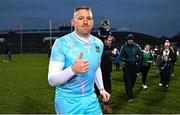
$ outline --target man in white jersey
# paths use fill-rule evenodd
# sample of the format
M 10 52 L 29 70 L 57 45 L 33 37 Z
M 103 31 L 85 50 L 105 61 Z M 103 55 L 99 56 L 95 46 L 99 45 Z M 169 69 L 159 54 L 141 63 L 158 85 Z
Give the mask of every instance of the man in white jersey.
M 100 65 L 101 56 L 103 51 L 103 43 L 96 37 L 91 35 L 90 32 L 92 29 L 93 25 L 92 10 L 88 7 L 83 6 L 75 8 L 74 12 L 74 16 L 71 22 L 75 29 L 75 31 L 62 37 L 57 39 L 54 44 L 52 48 L 49 66 L 48 81 L 51 86 L 56 86 L 55 97 L 55 109 L 57 114 L 102 114 L 101 108 L 96 95 L 94 92 L 94 81 L 98 87 L 103 98 L 103 101 L 106 102 L 110 99 L 110 94 L 105 91 L 102 80 L 102 75 Z

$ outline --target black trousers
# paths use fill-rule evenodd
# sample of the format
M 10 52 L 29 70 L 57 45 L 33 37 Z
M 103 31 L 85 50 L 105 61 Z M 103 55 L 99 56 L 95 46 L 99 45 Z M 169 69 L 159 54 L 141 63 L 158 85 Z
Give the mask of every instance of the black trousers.
M 124 67 L 123 68 L 123 72 L 124 74 L 123 75 L 124 79 L 125 89 L 127 96 L 128 99 L 133 99 L 133 88 L 136 81 L 137 73 L 137 67 L 132 66 L 134 67 L 126 66 Z
M 146 85 L 146 81 L 148 72 L 150 68 L 151 67 L 146 66 L 142 66 L 141 68 L 140 66 L 140 71 L 142 75 L 142 82 L 145 86 Z
M 175 63 L 174 61 L 171 65 L 171 73 L 169 74 L 174 74 L 174 69 Z
M 172 66 L 172 64 L 168 62 L 164 63 L 162 62 L 160 66 L 160 81 L 163 85 L 163 87 L 165 87 L 169 84 L 171 72 Z
M 162 85 L 163 83 L 163 87 L 167 87 L 165 86 L 168 85 L 170 80 L 170 76 L 171 70 L 170 70 L 166 68 L 164 69 L 160 72 L 161 80 Z
M 112 87 L 111 82 L 111 78 L 110 74 L 112 73 L 102 73 L 103 82 L 104 86 L 104 88 L 110 95 L 111 93 Z M 94 87 L 95 85 L 94 89 L 95 87 L 95 92 L 98 96 L 99 95 L 99 91 L 95 83 Z
M 111 78 L 110 74 L 112 73 L 102 73 L 103 81 L 104 87 L 107 92 L 111 94 Z
M 120 63 L 116 63 L 115 65 L 116 67 L 116 71 L 119 71 L 120 65 Z

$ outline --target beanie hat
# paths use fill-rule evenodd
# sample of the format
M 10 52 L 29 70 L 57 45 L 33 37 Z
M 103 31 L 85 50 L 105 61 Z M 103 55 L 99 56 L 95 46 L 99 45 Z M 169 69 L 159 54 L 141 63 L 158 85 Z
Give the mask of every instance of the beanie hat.
M 133 40 L 134 38 L 135 37 L 131 34 L 128 34 L 127 39 L 129 40 Z

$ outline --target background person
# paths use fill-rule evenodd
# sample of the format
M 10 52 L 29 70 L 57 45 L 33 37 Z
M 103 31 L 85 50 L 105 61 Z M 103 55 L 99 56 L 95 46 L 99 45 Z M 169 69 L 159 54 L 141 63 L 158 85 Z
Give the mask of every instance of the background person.
M 114 59 L 115 69 L 116 71 L 120 71 L 120 53 L 116 48 L 115 50 L 116 54 Z
M 146 45 L 145 46 L 143 52 L 142 50 L 143 54 L 140 68 L 140 71 L 142 75 L 142 87 L 143 89 L 147 89 L 148 87 L 146 82 L 148 73 L 150 69 L 153 58 L 151 53 L 150 50 L 150 45 L 148 44 Z
M 136 80 L 137 74 L 137 70 L 139 66 L 140 65 L 138 65 L 142 57 L 142 52 L 140 47 L 138 46 L 140 45 L 135 44 L 133 40 L 134 38 L 135 37 L 131 34 L 130 33 L 127 37 L 128 41 L 121 47 L 120 54 L 120 59 L 124 62 L 123 73 L 125 87 L 126 95 L 127 93 L 127 98 L 129 102 L 133 102 L 133 88 Z
M 101 26 L 98 30 L 98 35 L 100 39 L 104 42 L 104 38 L 110 35 L 112 35 L 110 28 L 110 25 L 109 20 L 105 19 L 106 20 L 102 20 L 101 25 Z M 113 39 L 114 39 L 114 38 L 113 37 Z
M 8 45 L 5 43 L 4 48 L 4 58 L 3 62 L 8 62 L 12 60 L 12 55 Z
M 112 56 L 116 55 L 116 53 L 113 49 L 112 44 L 112 40 L 113 40 L 112 36 L 108 36 L 104 38 L 104 48 L 102 56 L 101 65 L 102 74 L 104 87 L 106 91 L 110 94 L 111 94 L 112 87 L 111 84 L 111 80 L 112 64 Z M 108 105 L 111 103 L 110 100 L 108 102 L 104 102 L 104 113 L 112 113 L 112 110 L 110 106 Z
M 166 42 L 165 43 L 160 56 L 161 56 L 161 61 L 159 65 L 160 77 L 160 81 L 159 86 L 163 86 L 164 88 L 168 88 L 169 84 L 170 77 L 171 73 L 172 65 L 172 61 L 174 57 L 173 51 L 172 51 L 170 47 L 170 43 Z

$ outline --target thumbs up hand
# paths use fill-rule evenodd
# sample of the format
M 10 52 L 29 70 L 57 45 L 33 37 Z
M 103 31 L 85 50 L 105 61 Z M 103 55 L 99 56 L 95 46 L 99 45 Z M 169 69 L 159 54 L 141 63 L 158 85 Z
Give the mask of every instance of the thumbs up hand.
M 80 73 L 86 73 L 84 72 L 88 71 L 89 67 L 89 64 L 87 60 L 84 60 L 82 59 L 83 53 L 81 52 L 76 59 L 74 63 L 71 67 L 73 72 L 77 74 Z

